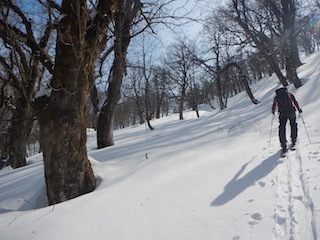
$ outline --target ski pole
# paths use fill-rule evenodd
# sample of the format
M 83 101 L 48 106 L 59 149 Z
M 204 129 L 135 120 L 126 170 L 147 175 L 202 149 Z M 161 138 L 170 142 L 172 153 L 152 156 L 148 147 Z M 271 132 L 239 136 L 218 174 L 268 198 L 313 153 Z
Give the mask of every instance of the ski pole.
M 302 113 L 299 113 L 304 126 L 308 139 L 310 144 L 312 144 L 311 140 L 310 139 L 309 133 L 308 133 L 304 119 L 302 115 Z
M 271 141 L 272 131 L 274 118 L 275 116 L 273 113 L 271 123 L 270 133 L 269 140 L 269 146 L 270 148 Z

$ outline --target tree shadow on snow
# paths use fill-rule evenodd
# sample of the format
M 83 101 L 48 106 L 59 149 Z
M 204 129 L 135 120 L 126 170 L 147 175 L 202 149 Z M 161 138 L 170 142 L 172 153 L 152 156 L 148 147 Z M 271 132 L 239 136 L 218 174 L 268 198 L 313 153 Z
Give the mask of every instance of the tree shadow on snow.
M 236 197 L 242 192 L 259 180 L 263 178 L 273 171 L 276 167 L 282 161 L 279 161 L 279 152 L 278 152 L 268 158 L 249 172 L 244 176 L 240 178 L 238 177 L 242 174 L 249 163 L 244 164 L 241 168 L 231 180 L 224 188 L 224 192 L 219 195 L 213 202 L 212 200 L 211 206 L 219 206 L 223 205 L 227 203 Z

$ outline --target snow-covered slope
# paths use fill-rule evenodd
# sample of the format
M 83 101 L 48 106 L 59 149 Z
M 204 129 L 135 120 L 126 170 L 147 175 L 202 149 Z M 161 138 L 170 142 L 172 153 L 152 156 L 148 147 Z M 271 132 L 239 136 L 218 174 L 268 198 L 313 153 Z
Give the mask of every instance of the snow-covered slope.
M 14 170 L 7 168 L 0 171 L 0 224 L 1 240 L 25 239 L 56 239 L 161 240 L 192 240 L 257 239 L 261 240 L 280 239 L 320 239 L 320 190 L 318 185 L 320 181 L 320 114 L 318 110 L 320 103 L 319 93 L 320 81 L 320 53 L 318 52 L 304 59 L 305 64 L 297 70 L 305 85 L 297 90 L 292 87 L 288 89 L 294 93 L 302 108 L 305 128 L 301 118 L 298 119 L 299 135 L 298 150 L 289 153 L 287 158 L 279 159 L 279 146 L 277 134 L 278 123 L 276 117 L 273 122 L 270 110 L 274 92 L 280 85 L 275 77 L 261 80 L 252 87 L 256 97 L 262 103 L 254 106 L 245 94 L 241 93 L 231 99 L 226 110 L 215 110 L 202 106 L 199 120 L 193 112 L 185 112 L 185 120 L 179 121 L 176 115 L 153 121 L 154 131 L 150 131 L 144 126 L 136 126 L 115 132 L 116 146 L 96 151 L 95 132 L 88 130 L 88 152 L 97 178 L 98 186 L 94 192 L 54 206 L 46 206 L 46 199 L 42 155 L 37 155 L 28 159 L 28 166 Z M 306 129 L 312 142 L 310 144 Z M 269 141 L 271 127 L 271 141 Z

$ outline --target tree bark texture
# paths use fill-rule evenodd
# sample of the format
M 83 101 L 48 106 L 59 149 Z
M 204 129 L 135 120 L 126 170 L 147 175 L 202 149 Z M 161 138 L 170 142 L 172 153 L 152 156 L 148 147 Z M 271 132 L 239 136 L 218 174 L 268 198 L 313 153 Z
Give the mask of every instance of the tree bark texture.
M 26 144 L 28 140 L 33 124 L 33 109 L 30 104 L 26 101 L 24 97 L 21 97 L 18 102 L 15 112 L 12 119 L 11 126 L 9 133 L 9 163 L 12 168 L 17 168 L 22 167 L 26 165 Z
M 112 67 L 113 67 L 109 84 L 108 91 L 108 95 L 106 100 L 101 110 L 98 121 L 97 135 L 98 147 L 99 149 L 105 147 L 114 145 L 113 132 L 114 120 L 115 116 L 115 112 L 118 102 L 120 98 L 120 93 L 124 71 L 125 71 L 125 52 L 122 51 L 121 46 L 121 39 L 116 40 L 114 51 L 115 56 L 114 61 Z
M 85 56 L 83 46 L 85 42 L 86 22 L 88 18 L 85 8 L 85 1 L 70 0 L 62 2 L 62 10 L 66 14 L 60 22 L 58 28 L 55 65 L 53 77 L 50 84 L 52 91 L 48 103 L 44 103 L 42 111 L 39 115 L 40 132 L 41 140 L 41 147 L 43 151 L 47 193 L 49 204 L 54 204 L 74 198 L 80 195 L 94 190 L 95 186 L 95 178 L 87 157 L 86 146 L 86 129 L 87 111 L 86 107 L 90 86 L 86 72 L 88 66 L 85 65 Z
M 94 65 L 97 58 L 101 52 L 104 45 L 104 37 L 113 12 L 116 5 L 115 1 L 99 1 L 97 16 L 91 21 L 85 0 L 64 0 L 61 7 L 63 16 L 58 25 L 57 34 L 55 65 L 53 76 L 50 85 L 52 91 L 49 97 L 42 97 L 37 100 L 37 104 L 40 128 L 41 142 L 44 158 L 44 163 L 47 192 L 49 204 L 53 204 L 68 200 L 89 192 L 94 191 L 96 183 L 92 168 L 87 156 L 86 141 L 87 139 L 86 132 L 88 113 L 88 99 L 94 83 Z

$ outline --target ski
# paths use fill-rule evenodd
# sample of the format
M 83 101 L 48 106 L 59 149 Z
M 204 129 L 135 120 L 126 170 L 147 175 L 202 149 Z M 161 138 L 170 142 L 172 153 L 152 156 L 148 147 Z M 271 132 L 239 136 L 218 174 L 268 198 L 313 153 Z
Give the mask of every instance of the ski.
M 291 144 L 289 148 L 291 151 L 295 151 L 296 149 L 296 145 L 295 144 Z
M 291 151 L 295 151 L 296 149 L 296 145 L 294 144 L 292 144 L 288 147 L 290 148 L 282 149 L 280 151 L 280 156 L 281 158 L 285 158 L 287 156 L 288 150 L 289 149 Z
M 280 158 L 285 158 L 287 155 L 287 153 L 281 153 L 280 156 Z
M 280 158 L 285 158 L 287 155 L 287 149 L 282 149 L 280 153 Z

